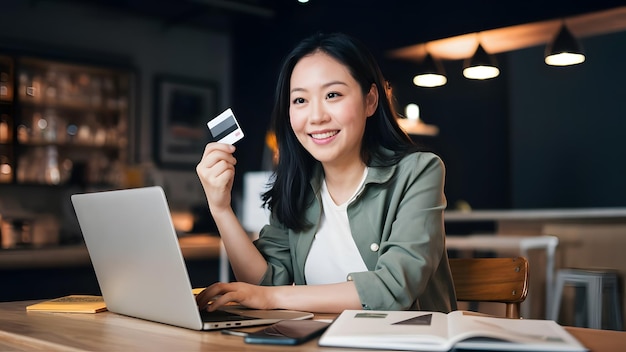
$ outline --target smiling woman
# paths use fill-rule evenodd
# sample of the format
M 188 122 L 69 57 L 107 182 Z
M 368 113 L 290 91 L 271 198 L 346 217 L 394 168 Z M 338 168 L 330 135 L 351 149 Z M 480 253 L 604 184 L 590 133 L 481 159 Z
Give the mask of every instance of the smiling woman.
M 278 163 L 268 191 L 262 195 L 263 203 L 271 212 L 270 223 L 262 228 L 258 239 L 252 243 L 229 205 L 236 161 L 234 147 L 219 143 L 209 143 L 197 168 L 208 202 L 238 282 L 213 284 L 197 296 L 199 306 L 204 307 L 216 296 L 220 296 L 206 309 L 213 310 L 232 301 L 254 308 L 280 308 L 334 313 L 349 309 L 422 309 L 447 312 L 457 307 L 444 240 L 443 213 L 446 203 L 443 191 L 445 170 L 441 159 L 433 153 L 420 151 L 399 125 L 384 78 L 372 54 L 360 41 L 340 33 L 314 35 L 303 40 L 286 57 L 279 75 L 272 125 L 278 148 Z
M 331 192 L 336 202 L 343 203 L 346 194 L 354 192 L 362 177 L 365 164 L 359 155 L 367 117 L 371 117 L 378 105 L 378 92 L 374 83 L 364 97 L 360 86 L 344 65 L 324 52 L 317 52 L 300 60 L 293 70 L 290 83 L 291 87 L 289 115 L 291 126 L 299 142 L 314 158 L 322 163 L 328 183 L 338 186 Z M 345 193 L 341 197 L 336 193 Z M 331 177 L 337 178 L 330 182 Z

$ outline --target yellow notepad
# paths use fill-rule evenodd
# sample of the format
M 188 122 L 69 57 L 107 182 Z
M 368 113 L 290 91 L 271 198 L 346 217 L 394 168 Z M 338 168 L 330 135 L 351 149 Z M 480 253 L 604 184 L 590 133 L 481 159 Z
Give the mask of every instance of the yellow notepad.
M 65 312 L 72 313 L 98 313 L 106 310 L 107 308 L 102 296 L 84 295 L 70 295 L 34 304 L 26 307 L 27 311 Z

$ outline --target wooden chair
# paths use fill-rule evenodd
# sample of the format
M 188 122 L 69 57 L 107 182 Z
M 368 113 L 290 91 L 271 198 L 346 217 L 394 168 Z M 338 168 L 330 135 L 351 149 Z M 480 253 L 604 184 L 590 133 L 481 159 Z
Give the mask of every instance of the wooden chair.
M 497 302 L 506 304 L 506 318 L 520 318 L 520 306 L 527 296 L 529 277 L 528 260 L 522 256 L 515 258 L 450 258 L 449 260 L 457 297 L 457 301 L 474 302 Z

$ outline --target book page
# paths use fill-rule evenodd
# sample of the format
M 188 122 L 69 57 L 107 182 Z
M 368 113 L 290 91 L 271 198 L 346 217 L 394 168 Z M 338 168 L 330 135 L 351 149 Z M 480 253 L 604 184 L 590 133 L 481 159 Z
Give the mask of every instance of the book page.
M 333 323 L 324 334 L 320 340 L 320 345 L 325 346 L 394 349 L 406 349 L 413 350 L 417 348 L 432 351 L 446 351 L 452 348 L 448 338 L 448 328 L 447 315 L 443 313 L 416 311 L 367 311 L 353 310 L 343 312 Z
M 455 346 L 460 348 L 505 351 L 511 350 L 520 351 L 586 351 L 586 349 L 564 329 L 554 321 L 533 319 L 515 319 L 488 317 L 471 315 L 465 315 L 461 312 L 454 312 L 449 314 L 450 324 L 450 337 L 456 342 Z

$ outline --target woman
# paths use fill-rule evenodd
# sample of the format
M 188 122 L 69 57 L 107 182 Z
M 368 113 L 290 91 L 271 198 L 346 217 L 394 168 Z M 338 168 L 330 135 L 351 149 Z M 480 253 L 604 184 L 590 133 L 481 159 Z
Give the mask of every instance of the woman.
M 385 81 L 373 56 L 360 42 L 344 34 L 328 34 L 317 34 L 302 41 L 287 57 L 280 72 L 272 120 L 278 144 L 278 163 L 271 188 L 262 197 L 271 213 L 270 224 L 261 229 L 258 241 L 252 242 L 238 221 L 230 203 L 236 161 L 233 155 L 236 147 L 218 143 L 209 143 L 197 168 L 209 205 L 210 211 L 217 225 L 238 282 L 213 284 L 196 297 L 201 308 L 214 300 L 206 309 L 213 310 L 229 302 L 236 302 L 252 308 L 272 309 L 276 308 L 335 313 L 348 309 L 397 310 L 413 309 L 449 312 L 457 307 L 445 246 L 443 213 L 446 203 L 443 191 L 445 167 L 435 154 L 419 151 L 408 136 L 398 126 Z

